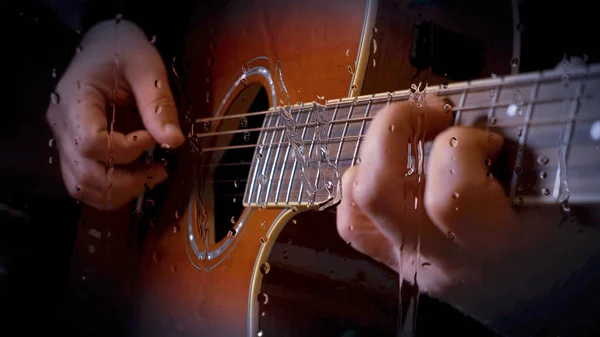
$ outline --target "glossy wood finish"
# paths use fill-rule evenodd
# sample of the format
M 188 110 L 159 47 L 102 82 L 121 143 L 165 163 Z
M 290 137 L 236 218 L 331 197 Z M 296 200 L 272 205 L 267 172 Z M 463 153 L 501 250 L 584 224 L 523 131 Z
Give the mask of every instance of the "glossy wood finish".
M 187 57 L 191 59 L 191 74 L 187 89 L 192 105 L 199 111 L 211 111 L 217 113 L 220 104 L 248 61 L 258 56 L 268 56 L 272 61 L 280 60 L 291 102 L 317 100 L 317 96 L 338 97 L 347 95 L 352 76 L 347 67 L 354 66 L 367 2 L 358 1 L 293 1 L 289 2 L 273 1 L 232 1 L 217 14 L 210 13 L 219 20 L 212 20 L 209 26 L 201 25 L 190 32 L 189 40 L 194 41 Z M 189 262 L 185 247 L 183 231 L 178 233 L 170 231 L 151 233 L 146 242 L 141 263 L 141 281 L 138 322 L 144 336 L 174 335 L 215 336 L 242 336 L 247 333 L 248 297 L 257 254 L 268 229 L 280 212 L 276 209 L 248 209 L 247 229 L 236 237 L 240 242 L 233 253 L 218 267 L 208 273 L 196 270 Z M 248 78 L 249 83 L 256 81 L 266 86 L 260 78 Z M 236 97 L 243 87 L 233 90 Z M 229 100 L 220 114 L 229 108 Z M 185 213 L 181 219 L 187 219 L 189 213 Z
M 190 263 L 185 247 L 185 236 L 182 229 L 190 214 L 181 212 L 175 220 L 172 206 L 164 207 L 155 222 L 156 227 L 149 230 L 143 245 L 142 258 L 138 261 L 135 247 L 127 249 L 131 236 L 129 209 L 107 215 L 87 209 L 78 236 L 76 250 L 77 259 L 73 271 L 77 283 L 86 287 L 82 298 L 94 293 L 96 298 L 106 298 L 108 311 L 120 308 L 124 319 L 135 309 L 136 323 L 144 336 L 242 336 L 256 331 L 247 331 L 249 293 L 253 272 L 257 271 L 256 258 L 266 234 L 280 213 L 279 209 L 247 209 L 247 230 L 236 237 L 240 244 L 221 266 L 207 273 L 195 269 Z M 258 56 L 268 56 L 272 61 L 280 60 L 291 102 L 310 102 L 323 95 L 326 99 L 345 97 L 349 91 L 365 14 L 366 2 L 357 0 L 307 1 L 234 1 L 201 7 L 187 38 L 188 43 L 185 63 L 189 66 L 185 87 L 194 118 L 207 117 L 225 113 L 231 105 L 231 100 L 226 100 L 223 110 L 218 109 L 246 62 Z M 379 43 L 375 72 L 369 65 L 363 92 L 383 91 L 407 88 L 414 70 L 405 59 L 411 44 L 412 24 L 405 23 L 400 30 L 393 29 L 399 24 L 392 22 L 394 6 L 384 5 L 379 6 L 390 13 L 377 19 L 378 34 L 373 36 Z M 485 19 L 477 22 L 482 35 L 495 36 L 494 28 L 487 31 Z M 169 199 L 182 199 L 178 209 L 185 208 L 187 195 L 173 194 Z M 418 10 L 406 7 L 403 11 L 413 19 L 418 16 Z M 464 18 L 459 12 L 447 21 L 457 23 Z M 508 64 L 509 60 L 503 52 L 497 62 Z M 190 179 L 181 177 L 181 185 L 191 185 Z M 249 78 L 249 82 L 266 83 L 259 78 Z M 233 90 L 234 97 L 244 89 L 240 87 Z M 82 306 L 95 307 L 97 302 L 88 302 Z M 276 237 L 266 237 L 269 243 L 276 242 Z M 135 271 L 138 264 L 140 271 L 136 278 Z M 322 226 L 335 226 L 331 221 Z M 94 230 L 102 232 L 100 239 Z

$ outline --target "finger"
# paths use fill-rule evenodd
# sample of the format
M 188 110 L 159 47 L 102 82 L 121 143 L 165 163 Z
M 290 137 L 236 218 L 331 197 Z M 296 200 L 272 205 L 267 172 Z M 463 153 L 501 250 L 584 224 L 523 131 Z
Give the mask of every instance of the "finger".
M 72 181 L 65 181 L 70 194 L 89 205 L 102 210 L 113 209 L 117 208 L 129 202 L 142 194 L 147 187 L 152 187 L 166 180 L 167 176 L 166 170 L 159 164 L 155 163 L 143 168 L 135 170 L 128 170 L 112 167 L 107 169 L 105 165 L 89 159 L 83 158 L 75 159 L 71 162 L 64 162 L 64 170 L 68 172 L 72 177 Z
M 75 177 L 70 163 L 62 159 L 60 161 L 62 177 L 67 191 L 71 197 L 88 205 L 100 210 L 106 210 L 107 206 L 105 203 L 105 196 L 101 190 L 94 189 L 81 186 L 79 182 Z
M 361 155 L 362 163 L 359 168 L 353 184 L 355 201 L 358 205 L 373 221 L 383 225 L 380 229 L 391 240 L 395 242 L 400 240 L 400 226 L 397 225 L 398 221 L 406 217 L 407 210 L 414 209 L 414 199 L 419 193 L 413 189 L 419 187 L 415 180 L 410 182 L 410 187 L 406 184 L 408 143 L 420 139 L 424 140 L 431 139 L 439 130 L 443 130 L 449 122 L 451 117 L 449 113 L 444 112 L 440 104 L 432 104 L 427 107 L 418 108 L 407 103 L 389 105 L 379 112 L 369 128 L 364 142 L 361 147 Z M 409 196 L 414 196 L 409 201 Z
M 135 131 L 126 135 L 110 129 L 107 122 L 106 113 L 106 98 L 101 89 L 89 81 L 81 89 L 76 102 L 72 104 L 69 110 L 69 124 L 74 135 L 72 141 L 75 145 L 78 152 L 83 156 L 107 164 L 111 162 L 117 165 L 131 163 L 136 159 L 146 150 L 155 144 L 150 134 L 144 130 Z
M 359 168 L 355 166 L 347 170 L 342 177 L 342 187 L 345 195 L 337 209 L 337 228 L 339 235 L 355 249 L 390 267 L 400 274 L 400 246 L 387 238 L 380 230 L 381 224 L 375 224 L 360 208 L 355 201 L 353 183 Z M 441 235 L 438 230 L 425 219 L 417 217 L 422 229 L 420 244 L 419 261 L 414 260 L 415 254 L 405 249 L 406 254 L 402 254 L 403 263 L 406 268 L 402 268 L 403 278 L 412 282 L 414 277 L 415 267 L 423 269 L 419 274 L 419 287 L 433 294 L 437 293 L 442 289 L 443 285 L 448 284 L 460 257 L 460 253 L 454 244 Z M 380 219 L 376 222 L 385 222 L 387 219 Z M 395 226 L 401 225 L 396 221 Z
M 513 213 L 509 202 L 500 184 L 488 174 L 488 165 L 499 153 L 504 139 L 500 136 L 484 130 L 460 127 L 453 127 L 441 133 L 433 143 L 427 172 L 428 182 L 425 193 L 425 204 L 428 215 L 442 232 L 452 232 L 458 242 L 466 248 L 473 249 L 483 253 L 492 253 L 499 245 L 490 243 L 506 242 L 506 226 L 513 222 Z
M 180 127 L 175 103 L 170 90 L 167 74 L 161 58 L 157 51 L 150 45 L 148 45 L 149 52 L 147 53 L 148 57 L 141 58 L 130 57 L 124 69 L 125 76 L 132 90 L 143 121 L 146 128 L 156 141 L 174 148 L 179 146 L 183 143 L 185 139 Z
M 356 204 L 354 198 L 352 185 L 357 171 L 357 166 L 348 169 L 344 174 L 342 178 L 342 189 L 344 192 L 344 196 L 337 208 L 337 229 L 340 237 L 355 249 L 397 270 L 397 257 L 396 250 L 393 245 L 379 230 Z

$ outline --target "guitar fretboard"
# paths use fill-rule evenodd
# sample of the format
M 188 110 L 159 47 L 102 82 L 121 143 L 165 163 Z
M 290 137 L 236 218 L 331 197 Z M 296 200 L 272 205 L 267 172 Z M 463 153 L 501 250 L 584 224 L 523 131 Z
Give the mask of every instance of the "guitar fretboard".
M 296 123 L 295 131 L 302 141 L 305 160 L 304 175 L 318 186 L 325 185 L 319 179 L 319 162 L 323 163 L 323 151 L 328 150 L 330 162 L 337 166 L 340 177 L 346 169 L 360 162 L 360 149 L 363 138 L 377 112 L 392 102 L 419 99 L 437 95 L 452 102 L 452 109 L 455 114 L 455 125 L 471 126 L 482 125 L 505 136 L 505 149 L 508 156 L 506 191 L 515 204 L 557 203 L 561 191 L 559 143 L 561 139 L 564 152 L 566 178 L 571 195 L 569 201 L 574 204 L 600 201 L 600 98 L 600 64 L 586 67 L 556 70 L 513 76 L 500 77 L 427 88 L 424 92 L 408 90 L 327 101 L 322 117 L 327 120 L 325 141 L 318 135 L 323 135 L 323 124 L 317 122 L 318 112 L 314 104 L 298 104 L 292 107 L 291 114 Z M 251 168 L 244 197 L 245 206 L 292 207 L 327 201 L 327 193 L 316 193 L 316 200 L 308 193 L 302 178 L 302 166 L 288 140 L 284 120 L 277 109 L 271 109 L 265 119 Z M 430 144 L 425 144 L 425 156 L 429 154 Z

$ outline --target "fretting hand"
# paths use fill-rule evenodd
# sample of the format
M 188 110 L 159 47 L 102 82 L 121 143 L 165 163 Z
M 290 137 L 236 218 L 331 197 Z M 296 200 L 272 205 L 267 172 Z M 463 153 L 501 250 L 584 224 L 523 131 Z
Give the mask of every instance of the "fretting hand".
M 348 169 L 343 176 L 344 199 L 338 208 L 337 223 L 339 235 L 356 249 L 402 273 L 403 279 L 412 282 L 417 270 L 420 290 L 450 303 L 485 321 L 495 321 L 518 304 L 546 293 L 580 267 L 591 255 L 599 253 L 597 231 L 581 234 L 576 226 L 557 226 L 560 215 L 558 206 L 550 212 L 523 211 L 516 213 L 510 204 L 500 184 L 488 173 L 490 164 L 496 159 L 503 143 L 502 136 L 480 129 L 461 127 L 448 127 L 452 114 L 444 112 L 441 102 L 430 100 L 429 106 L 420 108 L 407 103 L 393 104 L 379 112 L 370 125 L 361 148 L 361 164 Z M 433 141 L 424 176 L 408 172 L 408 143 L 417 140 Z M 420 258 L 416 261 L 418 243 Z

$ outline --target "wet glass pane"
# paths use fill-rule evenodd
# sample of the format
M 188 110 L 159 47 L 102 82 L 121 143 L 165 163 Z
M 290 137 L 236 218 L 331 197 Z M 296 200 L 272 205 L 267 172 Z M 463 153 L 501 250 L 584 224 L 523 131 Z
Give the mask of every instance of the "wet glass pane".
M 600 336 L 598 295 L 600 247 L 600 71 L 594 5 L 580 0 L 559 5 L 535 0 L 509 1 L 384 0 L 196 1 L 4 0 L 0 2 L 2 56 L 2 119 L 0 126 L 0 324 L 3 337 L 55 333 L 82 336 L 496 336 Z

